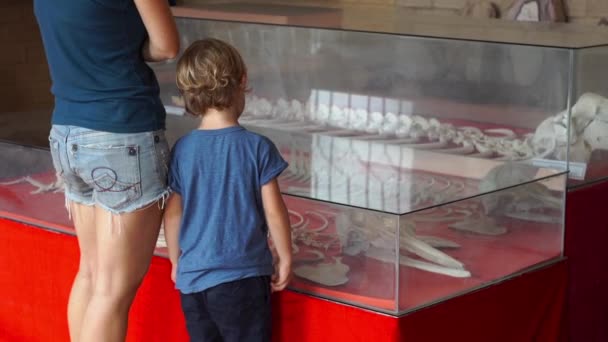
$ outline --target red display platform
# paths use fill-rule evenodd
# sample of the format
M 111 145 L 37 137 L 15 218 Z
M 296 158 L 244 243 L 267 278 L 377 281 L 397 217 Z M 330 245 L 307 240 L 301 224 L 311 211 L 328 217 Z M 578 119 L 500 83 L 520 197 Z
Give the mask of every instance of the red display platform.
M 416 222 L 416 230 L 418 234 L 440 237 L 457 243 L 461 248 L 449 251 L 450 255 L 465 264 L 472 276 L 464 278 L 455 278 L 402 266 L 397 274 L 395 264 L 362 257 L 343 255 L 339 247 L 333 246 L 324 252 L 327 263 L 339 257 L 351 270 L 348 283 L 339 286 L 325 287 L 295 276 L 290 287 L 294 289 L 345 302 L 392 312 L 398 304 L 400 312 L 412 310 L 437 301 L 467 292 L 560 256 L 563 236 L 562 227 L 552 223 L 533 222 L 522 220 L 505 219 L 498 222 L 503 226 L 508 227 L 509 233 L 497 237 L 465 233 L 448 228 L 447 224 L 435 222 Z M 49 228 L 73 235 L 74 229 L 65 209 L 62 193 L 31 194 L 35 187 L 26 182 L 0 187 L 0 216 L 18 221 Z M 327 217 L 329 234 L 335 234 L 335 217 L 342 209 L 323 202 L 316 202 L 285 195 L 286 207 L 303 213 L 308 211 L 331 212 Z M 441 209 L 435 208 L 430 214 L 420 212 L 407 216 L 412 220 L 424 215 L 441 215 L 441 210 L 445 212 L 467 210 L 474 200 L 465 200 L 458 203 L 447 204 Z M 475 194 L 478 190 L 475 182 L 459 179 L 465 186 L 462 196 Z M 49 172 L 36 175 L 32 178 L 43 183 L 52 183 L 56 176 Z M 309 218 L 312 227 L 322 223 L 313 216 Z M 166 248 L 156 248 L 158 256 L 166 256 Z M 309 248 L 300 242 L 300 253 L 305 255 Z M 302 255 L 295 254 L 295 261 Z M 559 218 L 563 215 L 556 211 Z M 392 281 L 398 277 L 399 282 Z
M 273 299 L 274 341 L 505 341 L 556 341 L 559 333 L 566 285 L 566 261 L 559 261 L 539 269 L 475 292 L 434 305 L 399 318 L 388 316 L 287 291 L 275 295 Z M 73 236 L 41 229 L 2 219 L 0 225 L 3 238 L 0 243 L 0 290 L 3 295 L 0 301 L 0 341 L 68 341 L 66 318 L 66 305 L 71 282 L 77 268 L 78 252 L 76 240 Z M 154 257 L 148 274 L 137 296 L 131 312 L 128 341 L 188 341 L 177 293 L 169 279 L 170 267 L 168 260 L 160 257 Z
M 608 192 L 608 181 L 602 181 L 588 185 L 574 188 L 568 192 L 566 216 L 565 254 L 568 259 L 568 286 L 566 319 L 568 332 L 564 336 L 563 341 L 576 342 L 603 342 L 608 341 L 608 250 L 606 245 L 608 241 L 608 221 L 606 196 Z

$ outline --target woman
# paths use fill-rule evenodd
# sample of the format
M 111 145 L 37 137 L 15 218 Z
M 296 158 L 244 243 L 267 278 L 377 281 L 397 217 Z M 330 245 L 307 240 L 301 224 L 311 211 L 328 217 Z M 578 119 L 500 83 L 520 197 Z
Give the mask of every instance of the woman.
M 40 28 L 53 84 L 51 90 L 55 98 L 50 143 L 54 166 L 65 186 L 66 206 L 73 219 L 80 249 L 79 269 L 73 283 L 68 305 L 68 322 L 71 341 L 124 341 L 126 333 L 129 308 L 149 265 L 159 230 L 164 200 L 167 195 L 167 170 L 168 148 L 164 135 L 165 111 L 160 99 L 157 78 L 144 61 L 162 61 L 176 57 L 179 49 L 178 33 L 167 0 L 34 0 L 34 9 Z

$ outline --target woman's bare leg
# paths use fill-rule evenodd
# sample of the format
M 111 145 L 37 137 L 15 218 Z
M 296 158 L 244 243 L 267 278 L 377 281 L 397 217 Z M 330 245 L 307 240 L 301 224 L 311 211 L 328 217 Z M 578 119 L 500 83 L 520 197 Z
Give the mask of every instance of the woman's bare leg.
M 93 289 L 96 260 L 96 253 L 95 207 L 69 202 L 71 212 L 77 236 L 80 252 L 79 269 L 74 279 L 70 294 L 67 311 L 69 332 L 71 341 L 78 342 L 82 323 L 82 319 L 86 311 Z
M 126 334 L 129 309 L 139 286 L 148 269 L 158 236 L 162 216 L 162 212 L 156 204 L 132 213 L 117 215 L 112 215 L 103 209 L 96 207 L 95 213 L 97 246 L 97 260 L 95 280 L 92 295 L 84 316 L 79 340 L 90 342 L 100 341 L 105 342 L 124 342 Z

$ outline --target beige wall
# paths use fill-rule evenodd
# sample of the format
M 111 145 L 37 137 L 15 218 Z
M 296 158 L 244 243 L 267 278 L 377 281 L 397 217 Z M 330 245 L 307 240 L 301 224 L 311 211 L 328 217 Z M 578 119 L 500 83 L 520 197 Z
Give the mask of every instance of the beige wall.
M 50 93 L 50 79 L 38 27 L 33 14 L 33 2 L 25 0 L 0 0 L 0 43 L 3 48 L 0 54 L 0 93 L 1 107 L 0 112 L 26 111 L 52 108 L 53 99 Z
M 381 6 L 398 6 L 411 9 L 420 14 L 458 15 L 468 1 L 475 1 L 473 0 L 265 0 L 268 2 L 298 4 L 332 5 L 340 5 L 359 4 Z M 608 17 L 608 0 L 563 0 L 570 21 L 575 23 L 596 25 L 600 18 L 604 17 Z M 239 2 L 260 2 L 264 0 L 178 0 L 178 3 L 194 3 Z M 488 0 L 495 3 L 501 8 L 507 8 L 516 0 Z
M 608 17 L 608 0 L 566 0 L 565 4 L 570 17 L 573 22 L 578 22 L 592 24 L 596 25 L 600 18 L 604 17 Z
M 608 0 L 563 0 L 570 23 L 596 24 L 601 17 L 608 17 Z M 467 0 L 364 0 L 356 1 L 352 2 L 383 2 L 389 4 L 395 3 L 400 6 L 418 8 L 425 11 L 433 10 L 438 13 L 455 14 L 459 12 L 466 4 Z M 493 0 L 500 8 L 505 8 L 515 0 Z

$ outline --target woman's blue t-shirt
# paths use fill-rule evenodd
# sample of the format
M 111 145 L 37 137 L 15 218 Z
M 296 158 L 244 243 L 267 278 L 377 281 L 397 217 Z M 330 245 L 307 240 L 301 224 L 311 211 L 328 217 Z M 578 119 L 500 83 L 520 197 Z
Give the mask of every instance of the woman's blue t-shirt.
M 164 129 L 166 112 L 160 99 L 158 82 L 153 72 L 143 59 L 141 49 L 147 37 L 147 32 L 133 0 L 34 0 L 35 14 L 39 24 L 52 80 L 51 91 L 55 97 L 55 106 L 52 120 L 52 124 L 71 125 L 97 130 L 120 133 L 131 133 Z

